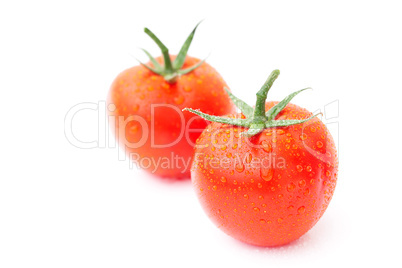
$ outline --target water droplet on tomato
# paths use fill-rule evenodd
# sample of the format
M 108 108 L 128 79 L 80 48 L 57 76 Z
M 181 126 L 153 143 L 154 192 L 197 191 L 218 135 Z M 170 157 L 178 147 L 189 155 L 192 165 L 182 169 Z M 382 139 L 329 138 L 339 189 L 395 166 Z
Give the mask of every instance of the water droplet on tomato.
M 213 191 L 216 191 L 217 190 L 217 186 L 215 184 L 212 188 Z
M 250 197 L 246 194 L 245 194 L 242 196 L 246 199 L 248 199 Z
M 312 171 L 312 167 L 311 166 L 307 166 L 306 168 L 307 172 L 311 172 Z
M 257 186 L 258 188 L 262 188 L 263 187 L 261 183 L 258 183 Z
M 299 214 L 303 214 L 305 212 L 305 208 L 306 207 L 302 206 L 298 208 L 298 212 Z
M 184 101 L 184 97 L 181 95 L 178 96 L 174 98 L 174 102 L 178 105 L 182 104 Z
M 303 193 L 304 196 L 308 196 L 310 192 L 309 188 L 306 188 Z
M 221 182 L 226 183 L 227 179 L 226 178 L 222 176 L 221 178 Z
M 306 181 L 304 180 L 300 180 L 298 184 L 300 185 L 298 186 L 302 188 L 306 185 Z
M 317 141 L 316 145 L 317 145 L 318 148 L 322 148 L 323 147 L 323 143 L 321 141 Z
M 307 139 L 307 135 L 304 133 L 300 135 L 300 139 L 303 141 Z
M 246 160 L 245 158 L 246 163 L 250 163 L 252 160 L 252 154 L 250 153 L 249 152 L 246 156 Z
M 302 172 L 303 171 L 303 167 L 301 165 L 297 165 L 296 167 L 298 172 Z
M 240 173 L 244 171 L 245 167 L 244 167 L 243 163 L 237 163 L 235 166 L 235 170 Z
M 283 222 L 283 218 L 278 218 L 277 221 L 278 223 L 282 223 Z
M 279 135 L 282 135 L 286 132 L 284 130 L 280 129 L 278 129 L 276 133 Z
M 264 219 L 260 219 L 260 223 L 263 224 L 267 223 L 266 222 Z
M 133 134 L 136 133 L 138 130 L 138 125 L 133 125 L 135 126 L 130 127 L 129 131 L 131 131 L 129 132 Z
M 263 168 L 261 168 L 260 171 L 260 176 L 263 180 L 268 181 L 272 180 L 274 173 L 274 169 L 272 168 L 267 168 L 269 169 Z
M 253 210 L 255 212 L 259 212 L 260 210 L 258 207 L 254 207 Z
M 268 141 L 264 140 L 265 141 L 262 141 L 260 145 L 261 145 L 261 147 L 265 152 L 270 153 L 272 152 L 272 146 Z
M 294 191 L 296 187 L 296 185 L 292 182 L 288 184 L 287 187 L 287 191 L 290 192 Z

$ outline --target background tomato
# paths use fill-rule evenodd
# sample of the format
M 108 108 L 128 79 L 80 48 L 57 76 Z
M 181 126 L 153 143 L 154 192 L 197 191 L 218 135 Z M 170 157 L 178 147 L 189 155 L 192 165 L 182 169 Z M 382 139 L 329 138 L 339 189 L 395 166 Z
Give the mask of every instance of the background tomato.
M 151 61 L 147 64 L 143 64 L 128 69 L 119 74 L 112 84 L 108 97 L 108 105 L 113 104 L 114 106 L 110 113 L 115 122 L 115 132 L 119 142 L 133 161 L 137 162 L 140 167 L 154 174 L 162 177 L 179 178 L 190 177 L 190 170 L 194 144 L 196 139 L 207 125 L 206 121 L 191 113 L 181 111 L 186 107 L 197 107 L 216 115 L 222 115 L 234 112 L 234 108 L 224 90 L 227 85 L 217 71 L 208 64 L 196 58 L 185 56 L 195 30 L 190 35 L 177 57 L 169 55 L 163 44 L 146 28 L 147 33 L 156 41 L 163 51 L 164 55 L 155 59 L 150 56 Z M 173 65 L 173 71 L 167 72 L 167 65 Z M 175 70 L 175 64 L 180 57 L 183 63 L 178 63 Z M 162 63 L 166 64 L 164 69 Z

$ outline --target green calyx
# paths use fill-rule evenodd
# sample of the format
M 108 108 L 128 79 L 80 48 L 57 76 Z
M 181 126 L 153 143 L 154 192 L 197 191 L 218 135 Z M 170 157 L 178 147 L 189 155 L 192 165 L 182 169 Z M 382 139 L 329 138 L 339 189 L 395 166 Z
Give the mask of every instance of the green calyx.
M 141 65 L 156 74 L 163 76 L 166 81 L 170 83 L 174 83 L 180 75 L 186 74 L 192 71 L 201 65 L 205 60 L 205 59 L 190 67 L 186 69 L 181 69 L 184 64 L 187 53 L 193 39 L 193 37 L 197 28 L 200 23 L 198 23 L 188 37 L 181 48 L 177 56 L 173 62 L 171 61 L 168 48 L 160 41 L 156 35 L 147 28 L 143 29 L 145 33 L 152 38 L 161 50 L 163 56 L 164 62 L 164 66 L 160 65 L 156 60 L 149 52 L 144 49 L 142 49 L 148 57 L 154 67 L 152 67 L 143 63 L 139 61 Z
M 254 109 L 246 103 L 235 96 L 226 88 L 225 89 L 227 93 L 233 102 L 240 110 L 246 118 L 245 119 L 235 118 L 228 118 L 209 115 L 190 108 L 183 109 L 183 111 L 189 111 L 200 116 L 209 121 L 232 125 L 234 125 L 248 128 L 248 131 L 242 133 L 250 138 L 267 128 L 280 127 L 284 127 L 303 123 L 310 120 L 318 115 L 318 113 L 309 118 L 300 120 L 275 120 L 276 117 L 297 94 L 309 88 L 302 89 L 291 94 L 267 111 L 265 111 L 265 103 L 268 92 L 279 75 L 280 71 L 275 69 L 270 75 L 262 87 L 257 93 L 257 99 L 255 107 Z

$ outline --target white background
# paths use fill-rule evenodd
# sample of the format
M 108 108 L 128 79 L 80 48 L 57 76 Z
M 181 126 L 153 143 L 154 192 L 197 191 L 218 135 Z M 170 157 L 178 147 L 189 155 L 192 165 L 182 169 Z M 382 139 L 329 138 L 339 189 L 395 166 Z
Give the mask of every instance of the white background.
M 296 267 L 330 267 L 374 265 L 385 267 L 400 267 L 401 216 L 401 114 L 402 70 L 401 7 L 398 1 L 196 1 L 144 1 L 2 1 L 0 5 L 0 64 L 1 114 L 0 221 L 0 267 Z M 339 101 L 339 130 L 340 168 L 337 189 L 328 210 L 315 227 L 299 240 L 289 245 L 277 248 L 258 248 L 241 243 L 229 237 L 214 226 L 204 214 L 192 190 L 190 181 L 174 182 L 159 179 L 132 168 L 128 161 L 121 161 L 111 139 L 100 141 L 99 147 L 106 142 L 106 148 L 82 149 L 74 147 L 65 137 L 64 120 L 67 113 L 74 105 L 86 102 L 102 105 L 112 81 L 119 72 L 136 64 L 135 57 L 147 60 L 137 47 L 145 47 L 155 56 L 159 55 L 158 49 L 142 30 L 149 26 L 175 54 L 198 21 L 203 19 L 188 54 L 201 58 L 210 55 L 207 61 L 218 70 L 235 93 L 252 104 L 256 92 L 273 69 L 280 68 L 281 75 L 270 92 L 270 100 L 278 100 L 296 90 L 309 86 L 314 88 L 298 96 L 293 102 L 314 111 L 333 101 Z M 75 115 L 72 128 L 77 138 L 87 142 L 98 138 L 98 112 L 88 110 Z

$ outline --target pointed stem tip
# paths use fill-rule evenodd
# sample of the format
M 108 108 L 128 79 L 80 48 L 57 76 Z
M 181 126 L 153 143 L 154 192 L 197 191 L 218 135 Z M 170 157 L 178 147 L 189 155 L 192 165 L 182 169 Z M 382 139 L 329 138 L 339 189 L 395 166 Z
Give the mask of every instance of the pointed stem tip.
M 265 115 L 265 104 L 267 97 L 268 92 L 272 86 L 274 82 L 278 77 L 281 71 L 277 70 L 273 70 L 266 81 L 259 91 L 256 93 L 257 99 L 255 108 L 254 113 L 254 117 L 266 116 Z

